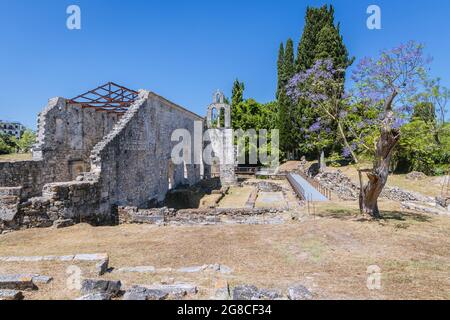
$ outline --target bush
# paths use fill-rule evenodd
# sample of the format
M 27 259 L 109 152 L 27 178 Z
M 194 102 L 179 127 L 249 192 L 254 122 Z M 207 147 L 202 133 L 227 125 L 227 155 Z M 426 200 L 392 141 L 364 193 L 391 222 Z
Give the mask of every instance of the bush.
M 7 154 L 14 153 L 16 150 L 16 139 L 6 135 L 0 135 L 0 154 Z
M 444 131 L 440 133 L 440 139 L 437 138 L 433 125 L 417 118 L 412 121 L 401 128 L 401 137 L 396 155 L 397 165 L 396 171 L 406 172 L 417 171 L 422 172 L 428 175 L 433 175 L 443 170 L 442 164 L 448 163 L 447 159 L 449 152 L 450 143 L 447 142 L 448 137 Z M 440 142 L 439 140 L 444 141 L 444 143 Z
M 30 130 L 26 130 L 22 135 L 20 139 L 17 142 L 17 146 L 20 151 L 20 152 L 25 153 L 29 152 L 36 141 L 36 136 L 34 132 Z

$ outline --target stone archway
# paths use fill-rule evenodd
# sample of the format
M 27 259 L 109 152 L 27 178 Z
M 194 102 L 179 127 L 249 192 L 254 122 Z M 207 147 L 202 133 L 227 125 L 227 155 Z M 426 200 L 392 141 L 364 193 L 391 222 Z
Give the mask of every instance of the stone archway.
M 227 129 L 231 128 L 231 106 L 225 103 L 225 98 L 223 92 L 217 91 L 213 96 L 213 103 L 208 107 L 207 114 L 207 128 L 214 128 L 216 119 L 214 116 L 214 110 L 217 114 L 217 128 Z M 224 124 L 223 128 L 220 124 L 221 120 L 221 114 L 223 110 L 224 118 Z

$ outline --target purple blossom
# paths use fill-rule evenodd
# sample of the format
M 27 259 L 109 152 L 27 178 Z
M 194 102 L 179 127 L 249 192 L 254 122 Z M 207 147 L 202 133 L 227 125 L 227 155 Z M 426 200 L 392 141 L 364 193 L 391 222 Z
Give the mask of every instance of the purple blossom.
M 320 122 L 316 122 L 307 130 L 310 132 L 317 132 L 321 130 L 321 124 Z
M 396 118 L 392 126 L 394 129 L 398 129 L 402 127 L 406 122 L 406 120 L 402 118 Z
M 349 112 L 344 111 L 340 111 L 339 116 L 342 120 L 343 119 L 347 117 L 348 113 Z
M 334 68 L 333 62 L 330 58 L 325 60 L 320 60 L 316 61 L 313 67 L 303 72 L 298 73 L 293 76 L 288 82 L 286 89 L 287 94 L 292 100 L 296 101 L 300 99 L 305 99 L 313 102 L 314 103 L 318 103 L 327 99 L 327 95 L 323 92 L 307 91 L 301 89 L 302 85 L 310 82 L 315 83 L 328 80 L 333 79 L 337 71 Z
M 346 146 L 343 150 L 342 154 L 344 158 L 349 158 L 351 156 L 351 152 Z
M 344 158 L 348 158 L 351 157 L 353 150 L 354 152 L 357 148 L 358 147 L 356 143 L 354 141 L 350 147 L 350 149 L 346 147 L 344 147 L 342 154 Z
M 357 90 L 356 93 L 361 100 L 366 101 L 374 105 L 383 103 L 395 91 L 397 94 L 394 104 L 400 101 L 406 105 L 404 102 L 411 98 L 417 91 L 423 80 L 423 76 L 426 65 L 430 63 L 430 59 L 424 57 L 422 45 L 412 41 L 395 48 L 382 52 L 381 57 L 377 60 L 370 58 L 365 58 L 361 60 L 353 71 L 352 78 L 356 85 Z M 408 112 L 408 109 L 397 109 L 398 113 L 403 113 Z

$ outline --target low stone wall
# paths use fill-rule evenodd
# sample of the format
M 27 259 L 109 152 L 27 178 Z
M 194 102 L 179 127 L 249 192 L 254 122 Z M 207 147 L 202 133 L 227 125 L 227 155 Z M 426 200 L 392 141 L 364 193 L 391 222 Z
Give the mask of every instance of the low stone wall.
M 402 208 L 405 209 L 422 213 L 437 215 L 446 216 L 450 216 L 450 211 L 445 210 L 441 207 L 437 205 L 433 206 L 424 204 L 425 203 L 409 202 L 402 202 Z
M 42 170 L 43 161 L 19 161 L 17 162 L 0 162 L 0 187 L 21 187 L 22 191 L 21 196 L 26 198 L 39 195 L 43 187 Z
M 408 201 L 431 202 L 435 202 L 435 198 L 425 196 L 421 194 L 414 192 L 403 190 L 397 187 L 386 187 L 383 191 L 381 195 L 381 196 L 390 200 L 395 201 L 401 202 Z
M 18 187 L 12 188 L 0 188 L 0 221 L 12 221 L 18 211 L 19 206 L 21 199 L 22 188 Z
M 317 174 L 314 178 L 321 184 L 334 192 L 342 200 L 347 201 L 351 201 L 359 199 L 360 187 L 349 178 L 343 174 L 340 170 L 335 171 L 328 171 Z M 408 201 L 435 202 L 435 199 L 423 195 L 418 193 L 405 190 L 395 187 L 384 187 L 381 197 L 394 201 L 401 202 Z
M 339 196 L 340 200 L 348 201 L 357 200 L 359 197 L 359 187 L 340 171 L 339 170 L 335 172 L 326 172 L 319 174 L 314 178 L 321 184 L 329 189 L 334 193 Z
M 437 205 L 446 210 L 450 212 L 450 196 L 441 197 L 443 196 L 439 197 L 437 197 L 436 200 Z
M 21 203 L 18 200 L 20 195 L 8 196 L 1 196 L 0 199 L 1 210 L 2 214 L 0 218 L 0 233 L 31 228 L 43 228 L 53 226 L 56 221 L 69 219 L 75 222 L 87 222 L 94 225 L 101 224 L 110 224 L 114 222 L 114 216 L 108 216 L 108 220 L 102 220 L 96 213 L 99 203 L 99 186 L 97 182 L 81 182 L 73 181 L 71 182 L 47 184 L 43 189 L 42 196 L 31 198 Z M 1 202 L 9 204 L 4 206 Z
M 210 209 L 188 209 L 178 210 L 166 208 L 160 208 L 141 210 L 135 207 L 118 207 L 118 222 L 121 224 L 153 224 L 162 226 L 168 225 L 216 224 L 225 223 L 249 223 L 256 224 L 269 223 L 282 222 L 282 218 L 271 216 L 285 211 L 276 208 L 266 209 L 249 209 L 245 208 L 225 209 L 220 208 Z M 251 218 L 261 218 L 259 221 Z M 268 216 L 268 219 L 264 220 L 265 216 Z

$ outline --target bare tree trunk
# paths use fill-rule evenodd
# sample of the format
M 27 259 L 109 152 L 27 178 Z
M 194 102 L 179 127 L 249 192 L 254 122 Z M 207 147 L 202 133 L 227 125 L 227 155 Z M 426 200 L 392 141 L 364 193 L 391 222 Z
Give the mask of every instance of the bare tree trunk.
M 360 207 L 361 211 L 375 218 L 380 218 L 380 212 L 378 206 L 378 199 L 387 182 L 391 160 L 394 148 L 397 144 L 400 138 L 400 130 L 397 128 L 393 128 L 395 116 L 392 110 L 392 102 L 397 94 L 395 91 L 385 104 L 385 116 L 383 121 L 381 124 L 381 134 L 376 146 L 374 168 L 369 172 L 367 172 L 368 182 L 361 190 L 360 199 Z
M 346 147 L 349 151 L 355 163 L 356 164 L 360 163 L 355 153 L 349 144 L 344 132 L 342 125 L 340 121 L 337 122 L 339 132 L 344 141 L 344 143 Z

